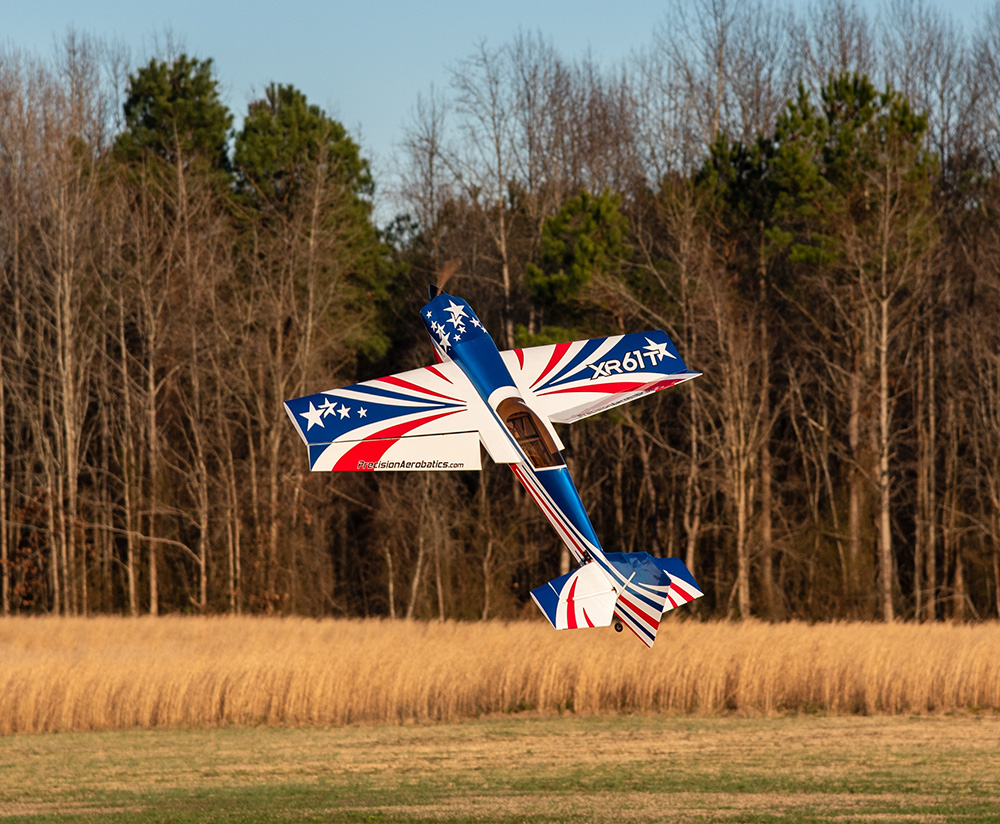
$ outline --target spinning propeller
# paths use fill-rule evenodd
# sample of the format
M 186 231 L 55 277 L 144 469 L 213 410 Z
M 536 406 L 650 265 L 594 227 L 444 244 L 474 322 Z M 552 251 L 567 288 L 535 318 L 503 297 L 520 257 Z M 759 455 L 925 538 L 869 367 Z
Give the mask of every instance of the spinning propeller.
M 437 283 L 428 286 L 428 290 L 429 298 L 432 299 L 442 293 L 447 282 L 450 278 L 457 270 L 461 262 L 460 259 L 451 259 L 444 263 L 438 273 Z

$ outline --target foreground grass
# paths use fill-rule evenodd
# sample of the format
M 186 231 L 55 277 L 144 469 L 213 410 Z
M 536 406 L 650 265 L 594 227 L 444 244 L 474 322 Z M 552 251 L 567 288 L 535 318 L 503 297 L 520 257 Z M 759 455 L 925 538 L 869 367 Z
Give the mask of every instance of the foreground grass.
M 0 734 L 165 727 L 382 724 L 459 720 L 526 711 L 554 715 L 570 711 L 578 715 L 629 713 L 772 715 L 778 713 L 875 714 L 1000 711 L 1000 625 L 833 624 L 825 625 L 666 621 L 651 651 L 632 637 L 606 629 L 556 632 L 540 617 L 535 621 L 470 623 L 236 618 L 0 619 Z
M 19 735 L 0 739 L 0 820 L 46 822 L 328 821 L 332 822 L 591 821 L 813 822 L 874 820 L 889 822 L 1000 822 L 1000 720 L 994 717 L 785 717 L 768 719 L 629 717 L 504 719 L 439 725 L 310 729 L 246 728 Z

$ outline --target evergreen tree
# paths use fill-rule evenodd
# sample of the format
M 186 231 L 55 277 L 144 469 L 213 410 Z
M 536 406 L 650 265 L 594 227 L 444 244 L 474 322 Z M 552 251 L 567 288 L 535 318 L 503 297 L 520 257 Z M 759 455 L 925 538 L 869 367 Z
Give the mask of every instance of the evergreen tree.
M 117 139 L 115 147 L 117 156 L 127 162 L 139 161 L 146 153 L 159 157 L 171 165 L 188 164 L 195 158 L 201 158 L 210 168 L 228 174 L 230 170 L 227 143 L 233 117 L 219 98 L 218 84 L 212 74 L 212 59 L 200 60 L 181 55 L 170 63 L 153 58 L 148 65 L 129 77 L 127 98 L 124 104 L 125 130 Z
M 582 190 L 578 196 L 568 199 L 558 213 L 545 221 L 540 238 L 539 265 L 528 263 L 525 272 L 525 284 L 536 305 L 543 310 L 548 320 L 573 326 L 584 323 L 588 311 L 596 309 L 595 302 L 587 297 L 586 289 L 602 277 L 619 270 L 629 254 L 627 239 L 628 221 L 619 210 L 620 197 L 606 191 L 597 196 Z M 550 329 L 549 336 L 564 334 L 560 329 Z
M 368 163 L 361 157 L 359 147 L 347 134 L 342 124 L 330 118 L 317 106 L 307 102 L 304 94 L 292 86 L 270 84 L 263 98 L 251 103 L 242 129 L 236 138 L 234 156 L 240 190 L 260 209 L 286 209 L 293 200 L 304 196 L 303 188 L 322 156 L 327 177 L 343 184 L 349 191 L 360 216 L 368 217 L 367 211 L 374 187 Z
M 263 98 L 251 103 L 242 128 L 236 136 L 234 152 L 240 216 L 261 250 L 274 250 L 274 262 L 294 290 L 322 290 L 328 320 L 339 316 L 341 310 L 353 316 L 352 322 L 343 324 L 337 335 L 347 332 L 351 347 L 368 357 L 381 357 L 389 341 L 381 322 L 382 303 L 388 294 L 388 286 L 398 273 L 398 266 L 391 261 L 391 250 L 381 241 L 372 219 L 373 182 L 368 162 L 361 155 L 359 147 L 340 123 L 327 116 L 319 107 L 308 103 L 303 93 L 292 86 L 270 84 Z

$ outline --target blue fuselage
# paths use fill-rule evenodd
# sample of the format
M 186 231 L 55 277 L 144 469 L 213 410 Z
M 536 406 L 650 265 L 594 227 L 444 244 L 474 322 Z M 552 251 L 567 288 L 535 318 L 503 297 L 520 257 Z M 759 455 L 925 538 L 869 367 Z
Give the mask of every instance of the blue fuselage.
M 562 458 L 548 434 L 548 425 L 526 404 L 495 343 L 466 301 L 441 292 L 421 309 L 421 315 L 440 360 L 452 360 L 461 368 L 489 409 L 497 426 L 514 448 L 521 461 L 511 463 L 512 470 L 579 563 L 591 559 L 604 561 L 603 552 L 579 494 Z

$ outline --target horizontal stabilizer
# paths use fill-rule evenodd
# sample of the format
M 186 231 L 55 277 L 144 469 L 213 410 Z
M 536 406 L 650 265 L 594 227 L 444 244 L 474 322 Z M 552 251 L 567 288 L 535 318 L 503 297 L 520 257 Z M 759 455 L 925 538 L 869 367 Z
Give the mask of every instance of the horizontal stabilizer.
M 693 577 L 682 560 L 678 558 L 667 558 L 665 559 L 654 559 L 661 568 L 667 573 L 671 580 L 671 590 L 676 597 L 674 599 L 675 603 L 671 604 L 670 608 L 702 596 L 703 594 L 697 585 Z
M 616 594 L 607 575 L 598 564 L 590 562 L 531 591 L 532 598 L 556 629 L 570 629 L 610 625 L 614 613 Z

